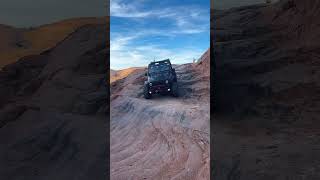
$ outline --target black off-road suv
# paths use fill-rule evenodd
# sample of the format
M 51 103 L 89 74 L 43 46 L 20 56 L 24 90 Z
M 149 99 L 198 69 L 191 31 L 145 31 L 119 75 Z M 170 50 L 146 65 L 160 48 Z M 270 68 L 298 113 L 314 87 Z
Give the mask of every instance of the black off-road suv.
M 148 77 L 147 81 L 145 81 L 144 86 L 144 96 L 147 100 L 151 98 L 153 94 L 170 94 L 176 97 L 178 96 L 178 89 L 177 78 L 175 70 L 172 66 L 170 61 L 171 60 L 167 59 L 165 60 L 152 62 L 148 65 L 148 69 L 145 75 Z

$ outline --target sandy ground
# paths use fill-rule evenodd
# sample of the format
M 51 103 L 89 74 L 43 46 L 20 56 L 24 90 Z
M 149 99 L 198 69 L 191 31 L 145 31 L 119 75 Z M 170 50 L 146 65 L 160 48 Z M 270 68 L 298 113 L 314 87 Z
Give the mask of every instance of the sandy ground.
M 181 97 L 176 98 L 169 96 L 155 96 L 150 100 L 144 99 L 142 95 L 145 70 L 139 70 L 117 83 L 117 81 L 111 88 L 111 117 L 110 146 L 111 150 L 110 154 L 111 164 L 111 179 L 115 180 L 128 179 L 209 179 L 210 159 L 209 149 L 210 147 L 209 136 L 210 132 L 209 123 L 209 76 L 200 71 L 196 64 L 181 65 L 176 67 Z

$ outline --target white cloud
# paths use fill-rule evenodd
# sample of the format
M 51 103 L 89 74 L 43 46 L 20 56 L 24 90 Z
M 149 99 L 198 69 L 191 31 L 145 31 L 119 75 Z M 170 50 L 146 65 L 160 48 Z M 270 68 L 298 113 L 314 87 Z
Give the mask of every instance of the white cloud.
M 123 50 L 124 48 L 128 43 L 138 37 L 136 36 L 129 36 L 125 37 L 121 37 L 113 39 L 110 42 L 110 51 L 116 51 Z
M 139 18 L 146 17 L 150 15 L 150 12 L 146 12 L 140 11 L 136 8 L 134 3 L 132 1 L 130 4 L 122 2 L 121 0 L 111 0 L 110 3 L 110 12 L 111 16 L 119 17 L 134 18 Z
M 122 43 L 121 46 L 116 46 L 119 48 L 113 48 L 110 53 L 111 65 L 111 69 L 121 69 L 131 67 L 138 67 L 145 66 L 154 59 L 159 60 L 163 59 L 170 58 L 174 64 L 179 64 L 188 63 L 192 62 L 194 58 L 197 59 L 206 51 L 199 48 L 193 47 L 184 47 L 172 49 L 168 49 L 164 48 L 159 45 L 153 45 L 149 44 L 147 45 L 137 46 L 131 45 L 130 40 L 129 39 L 126 43 Z M 123 39 L 119 40 L 111 41 L 111 42 L 118 42 Z M 111 43 L 111 47 L 113 46 Z
M 163 18 L 172 22 L 172 26 L 168 26 L 165 28 L 157 29 L 150 27 L 145 27 L 139 28 L 135 27 L 131 27 L 125 30 L 125 33 L 123 28 L 120 34 L 120 31 L 115 32 L 111 32 L 111 45 L 110 49 L 111 67 L 113 69 L 121 69 L 129 67 L 146 66 L 149 62 L 155 58 L 157 60 L 170 58 L 174 64 L 179 64 L 191 62 L 194 58 L 197 59 L 207 50 L 196 47 L 185 47 L 170 49 L 164 47 L 158 44 L 157 45 L 146 42 L 142 45 L 137 46 L 134 42 L 137 41 L 143 42 L 140 40 L 145 37 L 174 37 L 179 35 L 196 34 L 207 32 L 209 37 L 210 23 L 209 6 L 207 10 L 192 6 L 183 6 L 166 8 L 162 8 L 147 10 L 143 10 L 141 1 L 131 1 L 130 3 L 126 3 L 122 0 L 111 0 L 111 18 L 116 17 L 129 18 L 137 21 L 138 24 L 141 21 L 146 22 L 145 20 L 157 21 L 158 19 L 160 23 Z
M 121 0 L 111 0 L 110 5 L 111 16 L 115 17 L 130 18 L 157 18 L 161 19 L 163 18 L 168 19 L 175 23 L 176 28 L 182 33 L 191 34 L 204 32 L 204 27 L 209 31 L 210 23 L 210 19 L 209 15 L 210 9 L 206 9 L 200 8 L 196 6 L 191 5 L 179 6 L 167 8 L 152 9 L 147 11 L 140 8 L 143 4 L 140 4 L 139 1 L 132 1 L 129 3 L 125 3 Z

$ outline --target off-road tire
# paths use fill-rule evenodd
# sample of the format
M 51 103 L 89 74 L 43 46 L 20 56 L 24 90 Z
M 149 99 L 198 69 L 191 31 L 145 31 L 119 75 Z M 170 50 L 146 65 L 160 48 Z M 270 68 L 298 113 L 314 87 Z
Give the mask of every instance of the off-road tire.
M 179 96 L 179 92 L 178 83 L 177 82 L 173 82 L 171 86 L 171 94 L 172 96 L 177 97 Z
M 144 96 L 145 99 L 149 99 L 153 96 L 150 94 L 149 93 L 149 88 L 148 84 L 145 84 L 144 87 L 144 94 L 143 92 Z
M 177 76 L 175 70 L 173 72 L 174 77 L 173 82 L 177 82 Z

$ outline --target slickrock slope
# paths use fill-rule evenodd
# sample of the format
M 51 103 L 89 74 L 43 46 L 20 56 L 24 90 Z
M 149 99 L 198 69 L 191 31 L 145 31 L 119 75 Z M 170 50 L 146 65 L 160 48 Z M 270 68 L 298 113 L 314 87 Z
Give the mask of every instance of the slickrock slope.
M 108 119 L 107 110 L 107 65 L 109 54 L 108 48 L 107 28 L 106 24 L 92 24 L 79 27 L 56 46 L 42 53 L 24 57 L 15 63 L 5 66 L 0 72 L 0 89 L 1 93 L 0 110 L 0 179 L 51 180 L 70 180 L 105 179 L 107 170 L 107 136 L 108 130 L 107 123 Z
M 204 66 L 210 64 L 210 56 L 204 56 L 202 60 L 197 64 L 189 64 L 179 65 L 175 67 L 177 73 L 180 90 L 180 97 L 176 98 L 169 96 L 155 96 L 150 100 L 143 99 L 143 86 L 145 78 L 144 75 L 145 69 L 139 69 L 130 74 L 125 78 L 116 81 L 111 84 L 111 138 L 110 142 L 111 146 L 111 179 L 115 180 L 130 179 L 204 179 L 209 179 L 209 161 L 210 157 L 209 152 L 209 111 L 210 107 L 209 102 L 210 97 L 209 92 L 210 86 L 208 73 L 203 73 L 209 71 L 209 66 Z
M 0 25 L 0 38 L 2 42 L 0 44 L 0 51 L 4 52 L 13 46 L 15 46 L 15 42 L 16 44 L 19 40 L 19 32 L 21 32 L 17 29 L 9 26 L 4 25 Z
M 106 18 L 77 18 L 61 21 L 51 24 L 44 25 L 39 27 L 27 28 L 16 28 L 3 25 L 0 25 L 0 40 L 1 38 L 0 47 L 0 69 L 6 65 L 11 64 L 22 58 L 26 56 L 38 54 L 50 49 L 56 45 L 63 40 L 80 27 L 86 25 L 91 24 L 95 25 L 104 24 Z
M 117 80 L 122 79 L 126 77 L 130 74 L 134 72 L 143 69 L 141 68 L 126 68 L 128 69 L 118 70 L 112 70 L 111 68 L 110 73 L 110 83 L 112 83 Z
M 212 170 L 215 175 L 215 179 L 239 179 L 243 180 L 266 179 L 320 179 L 320 167 L 319 154 L 320 130 L 319 115 L 320 109 L 319 58 L 320 52 L 319 19 L 320 13 L 319 2 L 315 0 L 300 1 L 296 0 L 285 0 L 273 5 L 259 5 L 237 8 L 221 11 L 213 10 L 212 19 L 213 26 L 212 33 L 214 34 L 213 53 L 216 66 L 215 72 L 214 96 L 216 111 L 213 117 L 213 135 L 214 149 Z

